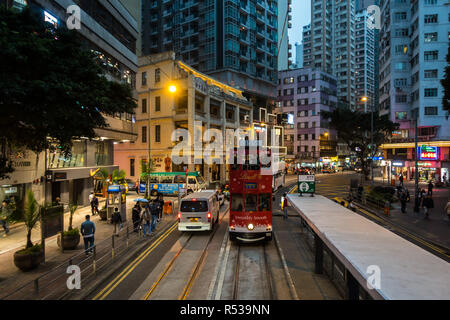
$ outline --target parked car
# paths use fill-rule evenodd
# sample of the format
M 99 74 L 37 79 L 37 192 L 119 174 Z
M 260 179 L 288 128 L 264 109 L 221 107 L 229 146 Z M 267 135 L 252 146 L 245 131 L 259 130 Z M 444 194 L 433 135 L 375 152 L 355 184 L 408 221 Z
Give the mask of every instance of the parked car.
M 128 191 L 136 191 L 136 182 L 130 179 L 127 179 L 125 180 L 128 186 Z

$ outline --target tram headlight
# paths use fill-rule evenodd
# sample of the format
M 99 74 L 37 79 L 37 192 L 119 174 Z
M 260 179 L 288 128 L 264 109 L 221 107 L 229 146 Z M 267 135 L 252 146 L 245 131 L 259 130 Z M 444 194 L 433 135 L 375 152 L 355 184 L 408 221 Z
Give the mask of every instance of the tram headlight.
M 253 224 L 249 224 L 247 228 L 249 229 L 247 230 L 253 230 L 254 229 L 254 225 Z

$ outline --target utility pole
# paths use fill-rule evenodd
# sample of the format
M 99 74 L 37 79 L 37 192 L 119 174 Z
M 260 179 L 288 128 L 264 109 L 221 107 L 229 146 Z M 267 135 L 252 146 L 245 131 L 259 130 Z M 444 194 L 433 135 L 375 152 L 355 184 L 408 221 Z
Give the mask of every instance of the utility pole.
M 413 119 L 414 117 L 415 127 L 415 197 L 414 212 L 419 212 L 419 188 L 418 181 L 419 183 L 418 163 L 418 118 L 417 109 L 413 111 L 414 114 Z

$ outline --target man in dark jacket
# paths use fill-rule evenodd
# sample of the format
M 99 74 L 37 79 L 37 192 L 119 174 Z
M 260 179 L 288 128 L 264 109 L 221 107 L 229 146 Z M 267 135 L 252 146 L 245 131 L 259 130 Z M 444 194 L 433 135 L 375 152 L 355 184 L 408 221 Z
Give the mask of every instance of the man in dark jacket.
M 119 229 L 122 223 L 122 220 L 121 215 L 118 208 L 115 208 L 111 220 L 112 218 L 112 222 L 114 225 L 114 234 L 117 236 L 119 236 Z
M 141 219 L 140 214 L 141 216 L 141 207 L 139 203 L 136 203 L 132 210 L 133 231 L 134 232 L 138 232 L 139 224 Z
M 95 225 L 91 220 L 90 222 L 90 216 L 86 215 L 85 219 L 87 220 L 81 224 L 81 226 L 80 230 L 82 235 L 83 235 L 85 248 L 85 254 L 88 255 L 88 254 L 93 252 L 94 243 Z
M 94 215 L 98 214 L 99 210 L 98 212 L 99 201 L 95 194 L 94 194 L 91 205 L 93 207 L 92 209 L 93 215 Z
M 428 195 L 432 196 L 433 190 L 433 184 L 431 180 L 430 179 L 428 186 Z
M 152 230 L 153 232 L 156 228 L 157 220 L 158 220 L 159 208 L 159 203 L 156 199 L 149 204 L 149 209 L 152 216 L 151 232 Z
M 164 194 L 160 193 L 157 202 L 158 200 L 159 207 L 158 220 L 157 220 L 158 222 L 162 220 L 163 214 L 164 202 L 163 195 Z
M 431 209 L 434 208 L 434 202 L 431 196 L 429 195 L 427 195 L 423 200 L 423 204 L 424 212 L 426 217 L 424 218 L 428 219 L 430 212 L 431 214 Z

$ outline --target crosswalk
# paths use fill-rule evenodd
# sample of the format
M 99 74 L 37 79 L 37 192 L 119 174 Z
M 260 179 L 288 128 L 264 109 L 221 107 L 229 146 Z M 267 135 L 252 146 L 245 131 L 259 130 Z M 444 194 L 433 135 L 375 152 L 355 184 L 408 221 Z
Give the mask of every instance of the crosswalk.
M 349 185 L 337 185 L 329 183 L 319 183 L 321 184 L 316 184 L 316 193 L 330 198 L 337 197 L 344 197 L 348 196 L 349 192 Z

